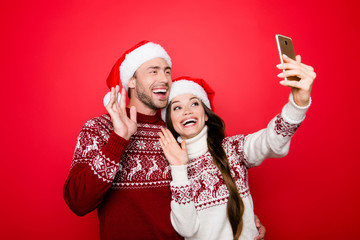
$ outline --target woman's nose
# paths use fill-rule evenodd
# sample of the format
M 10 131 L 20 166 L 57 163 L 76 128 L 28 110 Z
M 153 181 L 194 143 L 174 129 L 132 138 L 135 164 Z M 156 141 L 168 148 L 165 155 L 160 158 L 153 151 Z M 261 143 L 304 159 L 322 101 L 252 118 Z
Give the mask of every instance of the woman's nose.
M 184 110 L 183 114 L 186 115 L 188 115 L 192 113 L 192 111 L 190 107 L 185 107 Z

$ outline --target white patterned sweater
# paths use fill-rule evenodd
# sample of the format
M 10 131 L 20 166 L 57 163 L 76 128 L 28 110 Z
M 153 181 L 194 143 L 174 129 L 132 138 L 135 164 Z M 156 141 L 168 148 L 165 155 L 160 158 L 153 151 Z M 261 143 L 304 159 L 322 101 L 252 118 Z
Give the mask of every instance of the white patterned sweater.
M 233 239 L 232 229 L 226 213 L 227 200 L 229 193 L 219 170 L 214 164 L 211 156 L 207 148 L 207 127 L 205 126 L 201 133 L 191 139 L 185 140 L 189 158 L 188 165 L 176 166 L 171 166 L 172 179 L 171 186 L 172 195 L 171 208 L 171 222 L 176 231 L 186 239 L 221 240 Z M 296 106 L 291 95 L 289 101 L 283 108 L 281 113 L 271 120 L 267 127 L 255 133 L 247 135 L 238 135 L 225 138 L 222 144 L 231 166 L 232 173 L 245 207 L 243 218 L 243 230 L 239 239 L 246 239 L 253 240 L 258 234 L 254 219 L 253 204 L 248 185 L 248 168 L 260 165 L 265 158 L 277 158 L 285 156 L 288 152 L 291 138 L 304 119 L 309 106 L 303 107 Z M 183 141 L 179 136 L 178 141 Z

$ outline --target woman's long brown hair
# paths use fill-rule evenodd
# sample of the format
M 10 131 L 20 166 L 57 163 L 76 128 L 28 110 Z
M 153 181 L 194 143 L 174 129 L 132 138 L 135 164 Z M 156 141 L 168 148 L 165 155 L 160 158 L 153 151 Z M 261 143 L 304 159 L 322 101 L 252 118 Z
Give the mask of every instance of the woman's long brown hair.
M 242 217 L 244 210 L 244 204 L 242 200 L 238 191 L 237 186 L 231 174 L 231 170 L 230 165 L 225 152 L 222 146 L 222 142 L 225 136 L 225 125 L 222 119 L 204 104 L 201 102 L 206 114 L 208 117 L 208 121 L 205 122 L 208 127 L 208 132 L 207 141 L 208 149 L 213 159 L 214 163 L 220 170 L 224 181 L 228 189 L 230 194 L 227 205 L 227 215 L 231 225 L 233 233 L 234 240 L 239 238 L 242 231 L 243 225 Z M 171 110 L 170 103 L 167 108 L 166 115 L 166 123 L 169 130 L 171 131 L 176 139 L 179 135 L 175 130 L 172 124 L 170 116 Z

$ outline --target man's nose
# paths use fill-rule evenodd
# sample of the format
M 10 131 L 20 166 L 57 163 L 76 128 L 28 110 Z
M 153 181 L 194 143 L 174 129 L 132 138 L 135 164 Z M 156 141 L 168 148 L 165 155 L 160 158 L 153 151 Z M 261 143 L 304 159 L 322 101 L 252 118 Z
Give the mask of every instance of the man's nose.
M 160 73 L 158 75 L 158 81 L 162 83 L 167 83 L 169 82 L 169 78 L 170 80 L 171 78 L 172 77 L 168 78 L 166 73 L 164 71 L 160 71 Z

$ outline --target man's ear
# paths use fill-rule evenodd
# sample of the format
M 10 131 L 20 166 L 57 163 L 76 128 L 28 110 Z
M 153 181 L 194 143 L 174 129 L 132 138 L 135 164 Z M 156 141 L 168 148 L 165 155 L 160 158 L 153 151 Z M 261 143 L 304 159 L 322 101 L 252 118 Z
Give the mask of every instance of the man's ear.
M 128 87 L 131 88 L 135 88 L 136 84 L 136 80 L 135 77 L 133 77 L 129 80 L 128 85 Z

